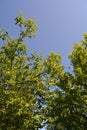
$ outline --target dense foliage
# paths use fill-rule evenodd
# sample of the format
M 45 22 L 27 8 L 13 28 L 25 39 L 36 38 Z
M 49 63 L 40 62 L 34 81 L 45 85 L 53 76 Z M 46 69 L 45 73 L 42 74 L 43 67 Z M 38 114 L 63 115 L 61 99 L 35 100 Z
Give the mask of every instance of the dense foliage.
M 0 38 L 1 42 L 0 55 L 0 130 L 38 130 L 38 128 L 42 128 L 46 123 L 47 130 L 86 130 L 87 128 L 87 71 L 87 67 L 86 69 L 87 61 L 87 34 L 85 33 L 81 44 L 75 44 L 72 51 L 69 55 L 70 61 L 71 61 L 72 71 L 65 71 L 61 63 L 61 55 L 57 54 L 53 52 L 50 53 L 46 59 L 36 53 L 28 54 L 26 45 L 24 42 L 24 38 L 28 37 L 33 38 L 37 29 L 36 21 L 31 18 L 27 20 L 24 15 L 20 15 L 15 19 L 16 23 L 20 28 L 21 30 L 18 38 L 11 38 L 8 33 L 3 29 L 0 30 Z
M 87 128 L 87 34 L 85 33 L 81 44 L 75 43 L 72 51 L 69 55 L 69 56 L 71 63 L 72 68 L 72 72 L 68 71 L 63 73 L 62 77 L 57 76 L 56 84 L 57 88 L 57 89 L 51 92 L 51 96 L 50 94 L 49 97 L 47 101 L 47 108 L 46 119 L 48 123 L 48 130 L 86 130 Z

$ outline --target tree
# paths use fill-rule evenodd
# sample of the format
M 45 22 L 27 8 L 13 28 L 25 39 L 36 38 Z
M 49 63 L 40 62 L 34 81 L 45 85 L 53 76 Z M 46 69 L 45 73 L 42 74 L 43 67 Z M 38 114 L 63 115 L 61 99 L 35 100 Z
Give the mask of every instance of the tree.
M 72 72 L 69 71 L 65 72 L 65 71 L 63 72 L 61 77 L 58 75 L 57 74 L 56 81 L 56 89 L 52 91 L 49 91 L 49 94 L 47 102 L 46 110 L 45 114 L 47 123 L 47 129 L 50 130 L 86 130 L 87 128 L 87 34 L 85 33 L 81 44 L 75 43 L 77 44 L 74 44 L 73 50 L 69 55 L 72 67 Z
M 1 43 L 0 54 L 0 130 L 38 130 L 38 128 L 42 128 L 46 123 L 47 130 L 87 130 L 87 70 L 86 66 L 87 62 L 87 34 L 85 33 L 81 44 L 75 44 L 72 51 L 69 55 L 72 71 L 65 71 L 62 62 L 61 55 L 52 52 L 45 58 L 35 52 L 30 54 L 28 53 L 26 45 L 23 40 L 27 37 L 30 38 L 34 37 L 37 30 L 37 25 L 35 21 L 31 18 L 26 20 L 25 16 L 21 14 L 17 17 L 15 19 L 16 24 L 20 27 L 20 33 L 18 38 L 14 38 L 10 37 L 8 32 L 3 29 L 0 30 L 0 39 Z
M 44 76 L 43 69 L 43 60 L 42 56 L 33 53 L 29 55 L 28 56 L 26 45 L 24 42 L 24 38 L 27 37 L 31 38 L 35 36 L 35 32 L 37 31 L 37 26 L 35 21 L 31 18 L 27 20 L 26 20 L 24 15 L 19 15 L 15 20 L 17 25 L 19 25 L 21 29 L 20 36 L 17 38 L 13 38 L 9 37 L 9 33 L 2 29 L 1 28 L 0 35 L 1 44 L 3 44 L 0 49 L 0 130 L 36 130 L 41 127 L 42 127 L 43 116 L 41 112 L 43 101 L 44 103 L 44 98 L 46 86 L 45 81 L 43 79 L 43 74 Z
M 31 53 L 30 55 L 28 54 L 26 45 L 24 42 L 24 38 L 28 37 L 32 39 L 35 35 L 36 30 L 37 32 L 37 26 L 35 21 L 31 18 L 27 20 L 26 19 L 24 15 L 19 16 L 15 18 L 16 23 L 20 28 L 20 33 L 18 38 L 14 38 L 10 37 L 8 32 L 3 29 L 0 30 L 0 37 L 1 45 L 2 45 L 0 49 L 0 130 L 37 130 L 38 128 L 42 128 L 45 122 L 45 116 L 44 112 L 46 111 L 47 101 L 47 99 L 49 95 L 49 91 L 52 86 L 55 86 L 57 76 L 61 77 L 62 75 L 63 68 L 61 64 L 61 57 L 60 55 L 53 52 L 46 58 L 44 58 L 36 53 Z

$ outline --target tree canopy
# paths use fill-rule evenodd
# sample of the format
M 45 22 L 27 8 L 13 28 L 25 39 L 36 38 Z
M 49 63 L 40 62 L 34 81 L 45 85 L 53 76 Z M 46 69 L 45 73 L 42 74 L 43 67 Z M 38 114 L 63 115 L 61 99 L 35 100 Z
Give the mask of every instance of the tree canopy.
M 87 71 L 86 67 L 87 63 L 87 34 L 84 33 L 82 42 L 81 44 L 75 43 L 72 52 L 68 55 L 71 63 L 72 71 L 68 70 L 66 72 L 62 63 L 61 55 L 56 53 L 52 52 L 45 58 L 41 55 L 33 52 L 34 53 L 28 54 L 27 47 L 23 39 L 27 37 L 29 38 L 33 38 L 37 30 L 37 25 L 34 19 L 30 18 L 27 21 L 24 15 L 20 15 L 15 18 L 15 24 L 20 27 L 20 33 L 18 38 L 10 37 L 8 32 L 3 29 L 0 29 L 0 40 L 1 44 L 0 51 L 0 130 L 37 130 L 45 125 L 47 130 L 86 130 L 87 128 Z
M 87 90 L 87 71 L 86 67 L 87 63 L 87 33 L 84 33 L 82 42 L 81 44 L 75 43 L 72 51 L 69 55 L 70 60 L 72 68 L 72 72 L 70 71 L 64 72 L 61 78 L 58 75 L 56 82 L 57 89 L 51 92 L 51 97 L 49 93 L 49 97 L 47 101 L 47 108 L 46 119 L 48 123 L 48 130 L 54 129 L 55 130 L 86 130 L 87 128 Z

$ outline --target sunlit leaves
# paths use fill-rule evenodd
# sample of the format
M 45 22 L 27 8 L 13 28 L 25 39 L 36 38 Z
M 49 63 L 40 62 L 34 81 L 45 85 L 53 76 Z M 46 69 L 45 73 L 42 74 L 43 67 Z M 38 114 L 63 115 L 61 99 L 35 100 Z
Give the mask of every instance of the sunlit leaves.
M 25 16 L 23 14 L 22 16 L 18 16 L 15 20 L 16 20 L 16 24 L 23 28 L 24 29 L 25 27 L 25 30 L 21 30 L 19 38 L 10 38 L 9 39 L 8 34 L 5 30 L 1 29 L 0 36 L 0 40 L 4 43 L 1 48 L 0 51 L 0 124 L 0 129 L 5 130 L 3 129 L 10 130 L 16 129 L 17 130 L 22 129 L 20 130 L 35 129 L 41 127 L 42 119 L 41 110 L 37 107 L 39 107 L 38 96 L 42 97 L 42 93 L 44 93 L 45 87 L 44 83 L 40 75 L 38 74 L 42 73 L 43 61 L 41 57 L 36 55 L 34 60 L 31 56 L 31 63 L 33 60 L 33 64 L 32 63 L 31 67 L 28 59 L 26 46 L 24 43 L 23 38 L 28 36 L 30 38 L 34 36 L 37 29 L 37 26 L 35 21 L 31 18 L 29 20 L 25 20 Z M 27 32 L 25 33 L 27 34 L 22 34 L 23 31 Z M 35 118 L 37 114 L 38 114 L 38 118 Z
M 21 31 L 20 34 L 21 38 L 23 38 L 27 37 L 31 38 L 35 37 L 35 34 L 37 30 L 37 26 L 36 21 L 31 18 L 27 20 L 26 20 L 24 15 L 23 14 L 15 18 L 16 23 L 14 23 L 21 27 Z
M 30 38 L 34 37 L 37 30 L 37 26 L 35 21 L 31 18 L 27 20 L 23 14 L 22 14 L 15 18 L 16 23 L 20 28 L 19 38 L 13 38 L 9 37 L 8 32 L 3 29 L 0 30 L 0 39 L 1 43 L 3 43 L 0 49 L 0 130 L 37 130 L 38 128 L 42 128 L 45 123 L 48 130 L 65 130 L 63 129 L 70 130 L 87 130 L 87 34 L 85 33 L 81 44 L 75 43 L 72 51 L 69 55 L 70 61 L 72 65 L 72 72 L 64 70 L 64 66 L 62 64 L 61 55 L 52 52 L 45 58 L 41 55 L 35 52 L 31 53 L 27 53 L 27 48 L 24 42 L 24 38 L 28 37 Z
M 80 130 L 87 129 L 87 122 L 86 124 L 87 116 L 87 78 L 87 34 L 85 33 L 84 32 L 84 37 L 82 41 L 82 44 L 74 44 L 73 50 L 72 51 L 69 55 L 70 60 L 72 65 L 73 73 L 69 72 L 63 72 L 65 73 L 59 71 L 60 73 L 60 75 L 58 74 L 59 81 L 56 85 L 56 87 L 54 90 L 50 90 L 49 94 L 48 95 L 47 102 L 48 106 L 46 108 L 46 120 L 48 125 L 47 126 L 47 130 L 53 129 L 58 130 L 58 129 L 62 130 L 66 129 L 67 130 Z M 46 63 L 48 63 L 52 64 L 52 66 L 50 65 L 51 67 L 54 65 L 55 65 L 56 57 L 54 63 L 55 64 L 52 63 L 51 59 Z M 50 71 L 48 72 L 52 72 L 50 68 Z M 56 72 L 57 75 L 58 72 Z M 61 75 L 62 73 L 62 77 Z
M 51 54 L 50 52 L 50 54 L 45 61 L 45 71 L 52 76 L 56 78 L 61 75 L 62 75 L 63 69 L 64 69 L 62 65 L 61 64 L 61 56 L 58 54 L 56 54 L 52 52 Z

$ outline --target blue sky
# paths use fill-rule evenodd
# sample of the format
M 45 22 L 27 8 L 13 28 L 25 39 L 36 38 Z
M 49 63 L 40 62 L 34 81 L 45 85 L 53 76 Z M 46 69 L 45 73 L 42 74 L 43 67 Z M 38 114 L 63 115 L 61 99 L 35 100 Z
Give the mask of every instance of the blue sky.
M 19 10 L 25 14 L 27 18 L 32 17 L 36 18 L 36 19 L 38 26 L 38 31 L 35 38 L 27 41 L 31 50 L 36 50 L 39 52 L 44 52 L 44 55 L 48 55 L 51 51 L 53 51 L 62 55 L 63 59 L 63 64 L 67 66 L 68 62 L 68 60 L 67 56 L 69 52 L 71 52 L 73 44 L 78 41 L 79 42 L 81 41 L 83 32 L 87 32 L 87 1 L 85 0 L 13 0 L 1 0 L 0 3 L 0 10 L 1 14 L 0 19 L 0 27 L 4 27 L 13 35 L 17 35 L 17 31 L 18 27 L 15 27 L 14 24 L 14 19 L 18 14 L 18 10 Z
M 72 47 L 75 42 L 80 42 L 82 38 L 82 34 L 83 32 L 87 32 L 87 0 L 1 0 L 0 3 L 0 14 L 1 12 L 0 19 L 0 27 L 5 27 L 13 36 L 15 35 L 16 37 L 17 33 L 18 27 L 15 27 L 14 23 L 14 19 L 18 14 L 18 10 L 19 10 L 25 14 L 27 18 L 32 17 L 36 18 L 36 19 L 38 26 L 38 33 L 37 31 L 36 36 L 34 39 L 30 39 L 26 42 L 29 43 L 29 48 L 32 50 L 36 50 L 39 52 L 43 52 L 45 56 L 46 55 L 47 55 L 52 51 L 53 51 L 62 55 L 63 59 L 63 63 L 66 67 L 69 64 L 68 59 L 67 57 L 68 53 L 72 51 Z

